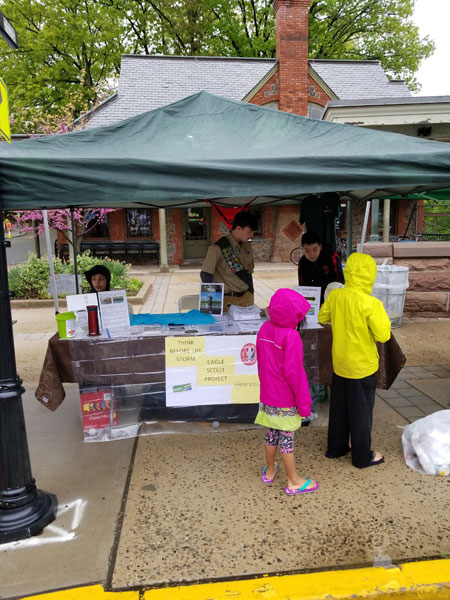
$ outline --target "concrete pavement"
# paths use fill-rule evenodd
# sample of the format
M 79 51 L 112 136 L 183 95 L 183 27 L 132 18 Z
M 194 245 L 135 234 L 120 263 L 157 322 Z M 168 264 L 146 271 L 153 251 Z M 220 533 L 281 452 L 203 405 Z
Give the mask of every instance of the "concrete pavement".
M 57 494 L 59 502 L 58 518 L 39 536 L 0 548 L 0 598 L 4 599 L 80 586 L 89 586 L 58 593 L 53 598 L 227 598 L 319 598 L 398 594 L 405 589 L 415 598 L 432 592 L 450 598 L 450 567 L 449 478 L 426 477 L 410 470 L 403 462 L 398 427 L 429 412 L 446 408 L 445 388 L 450 377 L 449 364 L 405 368 L 391 390 L 379 393 L 374 428 L 375 443 L 388 457 L 385 465 L 359 473 L 344 460 L 328 462 L 323 456 L 327 406 L 322 404 L 320 418 L 298 435 L 298 461 L 305 473 L 321 480 L 320 492 L 301 499 L 286 498 L 282 492 L 282 474 L 271 490 L 263 487 L 259 480 L 263 442 L 261 430 L 158 436 L 100 444 L 83 444 L 79 421 L 77 388 L 67 384 L 68 398 L 54 414 L 34 400 L 35 378 L 25 382 L 24 404 L 33 473 L 39 487 Z M 198 292 L 198 268 L 184 268 L 161 274 L 153 267 L 141 267 L 152 280 L 153 288 L 141 306 L 140 312 L 176 312 L 178 296 Z M 47 337 L 56 331 L 52 307 L 37 309 L 14 308 L 16 346 L 39 345 L 45 349 Z M 291 264 L 258 264 L 255 275 L 256 304 L 265 307 L 276 288 L 295 285 L 296 274 Z M 233 577 L 240 581 L 224 583 L 191 584 Z M 405 560 L 440 557 L 437 561 L 403 564 Z M 309 574 L 279 576 L 274 573 L 296 573 L 309 570 Z M 163 587 L 181 582 L 188 583 L 189 587 Z M 371 568 L 334 571 L 364 565 Z M 253 579 L 268 573 L 275 576 Z

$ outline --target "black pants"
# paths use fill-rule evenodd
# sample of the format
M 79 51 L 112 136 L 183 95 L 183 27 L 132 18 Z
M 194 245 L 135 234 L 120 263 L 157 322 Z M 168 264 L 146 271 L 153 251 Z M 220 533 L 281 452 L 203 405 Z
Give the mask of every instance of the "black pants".
M 371 434 L 377 377 L 376 373 L 362 379 L 348 379 L 333 373 L 330 406 L 328 437 L 328 447 L 327 454 L 331 457 L 341 457 L 349 451 L 349 437 L 351 442 L 352 463 L 355 467 L 362 468 L 367 467 L 372 460 L 371 441 Z

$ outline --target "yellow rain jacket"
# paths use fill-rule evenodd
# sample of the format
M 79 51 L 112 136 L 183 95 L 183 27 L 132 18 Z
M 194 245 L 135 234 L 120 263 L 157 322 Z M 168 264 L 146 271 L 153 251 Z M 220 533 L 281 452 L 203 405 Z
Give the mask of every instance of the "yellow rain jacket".
M 344 270 L 345 288 L 332 290 L 319 312 L 318 319 L 322 325 L 331 321 L 333 335 L 332 354 L 334 372 L 339 376 L 351 379 L 357 379 L 369 376 L 376 372 L 379 367 L 379 356 L 375 342 L 385 342 L 390 339 L 391 326 L 390 321 L 381 301 L 371 295 L 377 272 L 377 265 L 371 256 L 360 253 L 352 253 L 347 261 Z

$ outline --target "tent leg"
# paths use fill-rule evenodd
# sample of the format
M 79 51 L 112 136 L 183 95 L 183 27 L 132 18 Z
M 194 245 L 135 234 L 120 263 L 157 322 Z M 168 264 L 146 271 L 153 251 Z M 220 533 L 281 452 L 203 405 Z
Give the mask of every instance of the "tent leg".
M 366 207 L 364 219 L 362 232 L 361 237 L 361 239 L 358 251 L 361 253 L 363 252 L 364 243 L 366 234 L 369 215 L 370 209 L 370 200 L 368 200 L 366 204 Z
M 165 209 L 160 208 L 158 211 L 159 216 L 160 236 L 160 272 L 169 272 L 168 260 L 167 245 L 166 222 L 166 218 Z
M 6 244 L 2 226 L 0 228 L 0 400 L 0 544 L 21 540 L 40 533 L 44 527 L 54 521 L 57 507 L 57 500 L 55 495 L 37 489 L 31 471 L 22 401 L 21 397 L 25 390 L 21 385 L 22 381 L 18 376 L 16 370 L 10 300 L 8 285 L 6 253 Z M 3 212 L 0 208 L 0 220 L 3 221 Z
M 75 279 L 76 293 L 77 294 L 81 293 L 80 292 L 78 277 L 77 251 L 77 240 L 75 224 L 74 217 L 74 210 L 72 206 L 70 209 L 71 223 L 72 241 L 74 268 Z
M 383 214 L 383 240 L 384 244 L 389 242 L 390 228 L 390 199 L 385 198 L 387 199 L 384 199 Z
M 49 264 L 50 272 L 50 278 L 53 296 L 55 310 L 55 314 L 59 313 L 58 297 L 57 295 L 56 280 L 54 271 L 53 260 L 53 255 L 51 247 L 50 235 L 48 221 L 48 215 L 47 210 L 43 210 L 43 216 L 45 235 L 47 252 Z
M 374 199 L 370 202 L 372 202 L 372 209 L 371 230 L 371 234 L 369 240 L 371 242 L 380 242 L 380 237 L 378 232 L 379 226 L 379 199 Z
M 348 199 L 347 204 L 347 233 L 346 254 L 346 258 L 348 258 L 352 252 L 353 240 L 352 230 L 353 226 L 352 219 L 352 201 Z

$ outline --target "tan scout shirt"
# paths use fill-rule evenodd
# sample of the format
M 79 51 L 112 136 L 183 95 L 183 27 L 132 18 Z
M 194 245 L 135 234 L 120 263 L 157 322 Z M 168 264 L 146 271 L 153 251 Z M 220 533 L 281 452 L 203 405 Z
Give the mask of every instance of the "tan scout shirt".
M 218 246 L 214 244 L 209 247 L 206 257 L 201 270 L 213 275 L 213 281 L 217 283 L 224 283 L 225 294 L 228 292 L 237 292 L 246 291 L 248 287 L 229 267 L 224 258 L 222 251 Z M 233 248 L 236 250 L 238 259 L 240 262 L 249 273 L 253 273 L 254 267 L 254 262 L 252 248 L 250 242 L 239 243 L 234 238 L 230 231 L 226 236 Z

